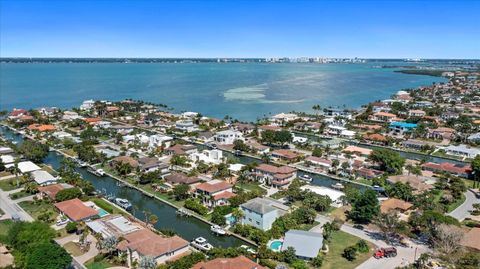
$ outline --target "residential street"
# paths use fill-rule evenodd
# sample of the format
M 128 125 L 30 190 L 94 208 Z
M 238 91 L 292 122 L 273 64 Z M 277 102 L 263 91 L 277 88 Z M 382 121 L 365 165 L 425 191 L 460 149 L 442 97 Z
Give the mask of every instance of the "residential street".
M 6 192 L 2 190 L 0 190 L 0 207 L 5 213 L 6 214 L 2 217 L 5 218 L 10 218 L 13 216 L 17 216 L 20 220 L 27 221 L 33 221 L 33 218 L 19 206 L 16 202 L 17 201 L 12 201 L 8 196 L 10 192 Z M 17 191 L 19 190 L 15 190 L 15 192 Z
M 470 216 L 470 211 L 473 210 L 473 204 L 478 203 L 480 203 L 480 199 L 475 196 L 474 193 L 469 190 L 467 190 L 466 194 L 465 192 L 466 199 L 464 203 L 448 214 L 449 215 L 455 218 L 460 221 L 463 221 L 466 217 Z

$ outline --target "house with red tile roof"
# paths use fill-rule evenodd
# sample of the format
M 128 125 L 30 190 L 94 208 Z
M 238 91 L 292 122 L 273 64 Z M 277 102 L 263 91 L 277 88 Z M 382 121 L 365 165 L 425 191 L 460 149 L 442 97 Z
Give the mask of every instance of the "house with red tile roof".
M 307 162 L 312 165 L 326 169 L 330 169 L 332 166 L 333 162 L 330 160 L 314 156 L 308 156 L 305 160 L 305 162 Z
M 367 134 L 363 135 L 363 139 L 367 141 L 370 141 L 379 144 L 385 144 L 387 142 L 387 138 L 384 136 L 380 134 L 374 133 L 370 134 Z
M 379 122 L 393 122 L 395 118 L 397 118 L 398 117 L 394 114 L 386 112 L 378 112 L 376 113 L 375 113 L 369 117 L 369 120 Z
M 271 152 L 271 156 L 274 158 L 275 158 L 287 161 L 293 161 L 300 157 L 301 155 L 296 152 L 290 150 L 284 149 L 279 149 Z
M 284 188 L 288 186 L 291 182 L 291 181 L 297 177 L 297 169 L 287 166 L 281 166 L 279 167 L 267 164 L 261 164 L 254 168 L 254 171 L 250 175 L 253 179 L 259 181 L 260 183 L 264 183 L 278 188 Z
M 457 164 L 446 162 L 440 164 L 431 162 L 428 162 L 422 165 L 422 169 L 436 173 L 447 173 L 455 175 L 461 177 L 468 178 L 473 170 L 469 164 Z
M 47 124 L 32 124 L 27 127 L 28 130 L 42 132 L 55 131 L 56 129 L 57 128 L 53 125 Z
M 225 205 L 229 204 L 228 200 L 235 196 L 232 189 L 233 185 L 230 184 L 225 181 L 221 180 L 211 180 L 198 185 L 195 188 L 195 196 L 201 198 L 204 205 L 210 208 L 217 206 Z
M 13 119 L 18 119 L 20 117 L 25 115 L 29 115 L 28 111 L 24 109 L 18 109 L 14 108 L 8 115 L 8 118 Z
M 142 229 L 125 235 L 122 237 L 125 239 L 118 243 L 117 249 L 127 254 L 128 265 L 131 266 L 135 261 L 138 262 L 144 256 L 149 256 L 154 258 L 158 265 L 165 263 L 167 261 L 178 258 L 178 257 L 186 254 L 189 250 L 189 242 L 178 236 L 166 237 L 159 235 L 148 229 Z
M 68 200 L 57 203 L 54 204 L 57 209 L 63 214 L 67 216 L 70 220 L 75 221 L 80 221 L 87 220 L 98 215 L 99 213 L 98 211 L 90 207 L 85 205 L 80 199 L 76 198 L 74 199 Z
M 397 211 L 403 213 L 413 207 L 413 204 L 396 198 L 391 198 L 381 202 L 380 211 L 383 213 L 387 213 L 391 211 Z
M 267 267 L 264 267 L 243 256 L 232 258 L 218 258 L 208 261 L 200 262 L 194 265 L 191 269 L 267 269 Z
M 47 197 L 49 197 L 51 200 L 55 200 L 56 194 L 60 191 L 64 189 L 74 187 L 68 184 L 62 183 L 60 184 L 54 184 L 43 186 L 39 186 L 38 189 L 40 198 Z
M 365 157 L 370 155 L 372 151 L 371 149 L 361 147 L 350 145 L 351 146 L 347 146 L 344 150 L 343 148 L 343 152 L 346 152 L 360 156 L 365 156 Z
M 87 124 L 91 125 L 95 125 L 102 121 L 102 119 L 97 117 L 98 118 L 85 118 L 84 120 Z

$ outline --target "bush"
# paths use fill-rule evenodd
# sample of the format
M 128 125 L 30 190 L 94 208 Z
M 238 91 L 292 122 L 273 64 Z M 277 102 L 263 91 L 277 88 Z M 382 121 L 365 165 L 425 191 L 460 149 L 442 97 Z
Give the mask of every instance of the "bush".
M 55 199 L 60 202 L 63 201 L 70 200 L 76 198 L 80 198 L 82 195 L 82 193 L 80 189 L 76 188 L 67 188 L 69 189 L 64 189 L 60 191 L 56 194 Z
M 354 246 L 350 246 L 346 248 L 345 248 L 343 253 L 342 256 L 347 259 L 347 260 L 352 261 L 356 259 L 357 251 L 355 247 Z
M 311 262 L 311 264 L 315 267 L 321 267 L 323 263 L 323 256 L 319 255 L 316 255 L 318 256 L 314 258 Z
M 275 269 L 277 265 L 278 264 L 274 261 L 267 259 L 260 259 L 259 264 L 263 266 L 267 267 L 271 269 Z
M 356 249 L 361 253 L 367 253 L 369 251 L 369 247 L 366 241 L 364 240 L 359 240 L 355 246 Z
M 184 204 L 185 208 L 189 209 L 201 215 L 205 215 L 208 213 L 208 209 L 197 201 L 193 199 L 187 199 Z
M 65 228 L 68 233 L 75 233 L 73 232 L 77 231 L 78 224 L 75 222 L 68 222 Z

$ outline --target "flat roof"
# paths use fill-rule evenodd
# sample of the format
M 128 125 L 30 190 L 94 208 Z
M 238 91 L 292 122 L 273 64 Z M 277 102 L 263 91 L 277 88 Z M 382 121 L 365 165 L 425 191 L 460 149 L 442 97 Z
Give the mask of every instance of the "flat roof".
M 30 161 L 24 161 L 18 163 L 18 167 L 21 173 L 25 173 L 32 172 L 37 170 L 41 170 L 41 168 L 32 162 Z M 14 166 L 14 164 L 10 164 L 6 165 L 6 168 L 9 168 Z
M 32 171 L 31 174 L 32 176 L 34 181 L 41 185 L 49 182 L 56 181 L 56 178 L 49 173 L 43 170 Z
M 285 238 L 282 247 L 282 251 L 286 250 L 289 247 L 293 247 L 295 250 L 296 256 L 311 258 L 317 257 L 318 254 L 323 244 L 323 235 L 320 233 L 298 230 L 290 230 L 285 234 Z

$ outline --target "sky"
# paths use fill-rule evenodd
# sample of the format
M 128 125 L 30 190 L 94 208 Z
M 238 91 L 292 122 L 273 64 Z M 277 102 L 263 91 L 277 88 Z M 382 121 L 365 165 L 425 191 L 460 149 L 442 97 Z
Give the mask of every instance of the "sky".
M 426 1 L 360 1 L 280 1 L 257 0 L 204 1 L 104 0 L 93 1 L 83 0 L 44 1 L 0 0 L 0 57 L 195 57 L 210 58 L 225 57 L 334 57 L 480 59 L 480 1 L 472 0 L 442 1 L 438 0 Z

